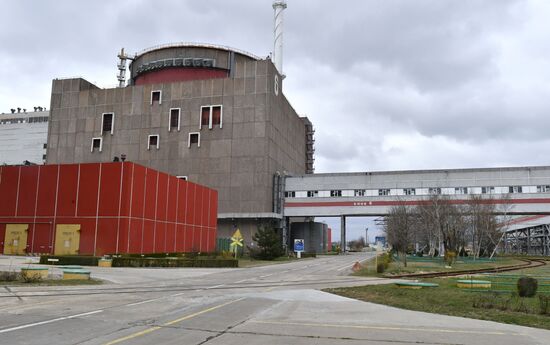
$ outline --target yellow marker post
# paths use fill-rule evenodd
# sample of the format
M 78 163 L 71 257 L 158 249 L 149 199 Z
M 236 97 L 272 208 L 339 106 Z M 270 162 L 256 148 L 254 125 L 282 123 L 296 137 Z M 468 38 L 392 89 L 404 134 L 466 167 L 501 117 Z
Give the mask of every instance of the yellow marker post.
M 231 238 L 232 242 L 231 241 L 230 247 L 234 250 L 235 256 L 235 260 L 237 257 L 237 250 L 238 246 L 243 247 L 243 238 L 241 233 L 239 229 L 237 229 Z

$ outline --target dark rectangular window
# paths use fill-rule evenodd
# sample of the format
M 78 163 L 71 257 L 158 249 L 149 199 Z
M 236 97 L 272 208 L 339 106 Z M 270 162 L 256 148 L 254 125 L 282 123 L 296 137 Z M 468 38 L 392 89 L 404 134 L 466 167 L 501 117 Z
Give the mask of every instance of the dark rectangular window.
M 416 192 L 415 188 L 407 188 L 403 189 L 404 194 L 407 195 L 415 195 L 416 193 Z
M 331 190 L 330 192 L 330 196 L 333 197 L 341 197 L 342 195 L 342 191 L 340 190 Z
M 148 150 L 154 147 L 159 148 L 159 136 L 157 135 L 149 135 L 148 144 Z
M 468 188 L 466 187 L 456 187 L 455 190 L 455 194 L 468 194 Z
M 212 109 L 212 126 L 216 126 L 216 125 L 220 126 L 221 124 L 221 106 L 213 106 Z
M 105 113 L 103 114 L 102 125 L 102 133 L 113 133 L 113 114 L 111 113 Z
M 200 146 L 200 134 L 198 133 L 189 133 L 189 136 L 188 147 L 190 147 L 194 144 L 196 144 L 199 148 Z
M 180 110 L 179 108 L 177 109 L 171 109 L 170 112 L 170 130 L 179 130 L 180 128 L 180 123 L 179 125 L 180 119 Z
M 522 193 L 522 186 L 509 186 L 509 193 Z
M 94 138 L 93 137 L 92 142 L 91 152 L 101 152 L 102 148 L 102 139 L 100 138 Z
M 439 187 L 430 187 L 428 191 L 430 195 L 440 195 L 441 193 L 441 188 Z
M 152 91 L 151 96 L 151 104 L 152 104 L 156 103 L 161 104 L 161 91 Z
M 390 195 L 390 189 L 379 189 L 378 192 L 379 196 L 385 196 Z
M 318 195 L 318 191 L 314 190 L 315 191 L 307 191 L 307 197 L 317 197 Z
M 210 125 L 210 107 L 203 107 L 201 110 L 201 128 L 204 126 L 209 127 Z
M 45 154 L 43 154 L 42 159 L 45 161 L 47 157 L 47 155 Z
M 205 125 L 210 129 L 214 128 L 215 126 L 219 126 L 219 128 L 222 128 L 223 118 L 222 105 L 216 105 L 212 106 L 201 106 L 201 121 L 200 126 L 201 130 Z
M 363 189 L 358 189 L 354 190 L 354 196 L 365 196 L 365 190 Z
M 285 193 L 285 197 L 288 198 L 294 198 L 295 196 L 295 191 L 288 191 L 286 192 Z
M 482 194 L 494 194 L 495 190 L 495 187 L 489 186 L 491 187 L 482 187 Z
M 44 143 L 43 146 L 44 149 L 47 149 L 47 143 Z

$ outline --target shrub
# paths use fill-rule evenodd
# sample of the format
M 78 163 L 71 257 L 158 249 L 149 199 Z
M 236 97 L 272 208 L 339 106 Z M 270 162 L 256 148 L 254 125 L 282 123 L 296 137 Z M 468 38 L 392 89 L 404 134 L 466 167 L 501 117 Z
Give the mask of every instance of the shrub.
M 21 273 L 21 279 L 22 279 L 24 283 L 36 283 L 41 281 L 42 279 L 42 277 L 40 275 L 36 274 L 29 274 L 29 272 L 25 273 Z
M 453 266 L 451 265 L 455 262 L 456 256 L 456 252 L 452 251 L 446 251 L 444 255 L 444 259 L 446 263 L 449 266 Z
M 234 259 L 198 259 L 176 258 L 157 258 L 115 257 L 112 263 L 112 267 L 200 267 L 204 268 L 223 267 L 238 267 L 238 261 Z
M 540 314 L 546 315 L 550 315 L 550 296 L 539 294 L 539 306 Z
M 280 237 L 273 228 L 265 226 L 261 226 L 258 230 L 253 236 L 252 239 L 257 243 L 258 249 L 254 249 L 250 248 L 250 254 L 253 258 L 257 259 L 268 260 L 273 260 L 278 257 L 282 256 L 284 253 L 281 243 Z
M 384 273 L 385 270 L 387 266 L 387 263 L 385 262 L 378 262 L 376 268 L 376 272 L 380 274 Z
M 61 265 L 70 265 L 93 266 L 97 266 L 98 262 L 101 257 L 89 256 L 69 256 L 71 255 L 63 256 L 54 256 L 46 255 L 40 257 L 40 264 Z M 57 259 L 60 261 L 54 262 L 48 261 L 48 259 Z
M 316 258 L 316 253 L 314 252 L 302 252 L 301 254 L 301 258 Z
M 3 271 L 1 272 L 0 273 L 0 281 L 3 282 L 8 282 L 17 280 L 18 275 L 17 272 L 13 271 Z
M 517 284 L 518 295 L 521 297 L 532 297 L 535 295 L 538 288 L 538 281 L 535 279 L 531 277 L 522 277 L 518 279 Z

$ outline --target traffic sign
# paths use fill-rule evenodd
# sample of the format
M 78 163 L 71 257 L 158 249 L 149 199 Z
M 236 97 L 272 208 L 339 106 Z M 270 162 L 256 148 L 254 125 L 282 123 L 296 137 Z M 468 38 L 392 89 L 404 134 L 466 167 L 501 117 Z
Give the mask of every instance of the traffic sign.
M 237 248 L 240 247 L 238 246 L 243 247 L 243 237 L 239 229 L 237 229 L 231 238 L 232 243 L 231 241 L 230 247 L 234 252 L 235 258 L 237 258 Z
M 241 233 L 239 229 L 237 229 L 231 238 L 232 241 L 231 246 L 243 246 L 243 238 Z
M 294 242 L 294 251 L 297 252 L 303 252 L 304 250 L 304 239 L 295 239 Z

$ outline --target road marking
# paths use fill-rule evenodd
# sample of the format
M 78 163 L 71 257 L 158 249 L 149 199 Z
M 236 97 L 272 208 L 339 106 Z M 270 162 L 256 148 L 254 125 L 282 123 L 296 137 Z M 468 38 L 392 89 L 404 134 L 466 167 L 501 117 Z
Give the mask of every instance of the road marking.
M 63 317 L 53 319 L 34 323 L 27 324 L 10 328 L 0 330 L 0 334 L 27 328 L 38 326 L 55 322 L 74 318 L 87 316 L 103 312 L 103 310 L 98 310 L 94 311 Z
M 159 326 L 152 327 L 139 332 L 134 333 L 124 337 L 116 339 L 112 341 L 106 343 L 103 345 L 112 345 L 116 344 L 148 334 L 155 331 L 164 328 L 162 327 L 170 326 L 175 324 L 195 317 L 215 310 L 223 307 L 240 301 L 245 299 L 244 297 L 235 300 L 229 301 L 219 305 L 211 307 L 189 315 L 179 318 L 163 324 Z
M 362 329 L 379 330 L 402 331 L 430 332 L 439 333 L 453 333 L 470 334 L 493 335 L 509 335 L 524 336 L 524 334 L 518 333 L 511 333 L 492 331 L 476 331 L 462 330 L 440 329 L 401 327 L 374 326 L 358 325 L 325 324 L 323 323 L 301 323 L 269 321 L 254 320 L 250 320 L 249 323 L 266 324 L 279 325 L 302 326 L 322 327 L 343 328 Z
M 127 306 L 135 306 L 148 303 L 159 300 L 160 299 L 162 298 L 156 298 L 158 299 L 154 299 L 146 300 L 142 301 L 128 304 L 125 305 Z
M 249 280 L 252 278 L 248 278 L 244 279 L 234 282 L 234 284 L 236 284 L 244 282 Z
M 222 287 L 226 284 L 221 284 L 219 285 L 211 286 L 206 288 L 207 290 L 209 289 L 213 289 L 221 287 Z

